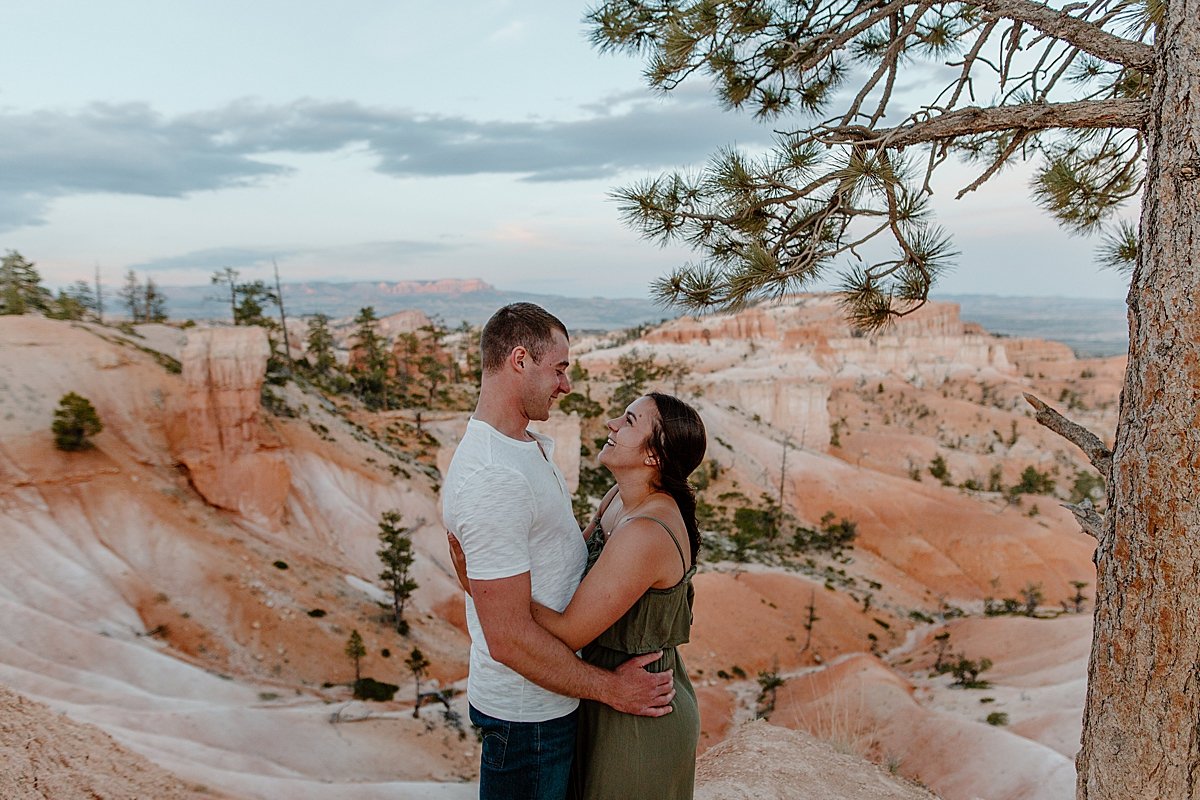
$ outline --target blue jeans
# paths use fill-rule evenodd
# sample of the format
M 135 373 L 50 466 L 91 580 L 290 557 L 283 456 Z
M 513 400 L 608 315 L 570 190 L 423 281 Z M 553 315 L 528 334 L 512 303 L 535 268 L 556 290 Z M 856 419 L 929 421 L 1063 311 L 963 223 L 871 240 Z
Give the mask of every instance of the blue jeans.
M 472 723 L 481 729 L 483 735 L 479 800 L 564 800 L 567 794 L 569 777 L 575 749 L 578 710 L 563 717 L 543 722 L 510 722 L 491 717 L 470 706 L 469 715 Z

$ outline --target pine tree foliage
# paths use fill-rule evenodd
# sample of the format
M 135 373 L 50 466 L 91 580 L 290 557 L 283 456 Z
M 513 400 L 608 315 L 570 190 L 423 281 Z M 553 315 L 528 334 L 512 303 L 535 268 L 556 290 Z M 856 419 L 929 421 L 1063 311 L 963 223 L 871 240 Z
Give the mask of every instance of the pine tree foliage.
M 58 449 L 70 452 L 85 450 L 94 447 L 90 439 L 103 430 L 103 425 L 93 404 L 86 398 L 74 392 L 70 392 L 61 397 L 55 412 L 51 428 Z
M 395 371 L 394 359 L 385 339 L 378 331 L 378 319 L 372 306 L 361 308 L 354 321 L 357 327 L 354 337 L 354 352 L 352 356 L 350 372 L 354 375 L 357 392 L 369 409 L 389 409 L 394 398 L 391 385 Z
M 136 323 L 145 321 L 145 289 L 134 270 L 130 269 L 126 272 L 124 284 L 118 294 L 127 312 L 130 321 Z
M 378 577 L 388 592 L 392 595 L 396 631 L 403 636 L 409 634 L 409 624 L 404 617 L 406 603 L 418 586 L 411 571 L 414 560 L 412 537 L 413 528 L 402 526 L 402 516 L 398 511 L 390 510 L 382 513 L 379 524 L 379 539 L 382 546 L 376 553 L 384 566 Z
M 344 655 L 354 663 L 355 677 L 355 685 L 357 686 L 361 680 L 361 660 L 367 653 L 363 639 L 357 629 L 353 629 L 344 647 Z
M 319 377 L 327 376 L 338 366 L 334 352 L 335 341 L 329 325 L 330 318 L 326 314 L 318 313 L 309 319 L 306 341 L 307 351 L 311 359 L 310 367 L 315 375 Z
M 168 318 L 166 307 L 167 298 L 151 277 L 147 277 L 143 283 L 134 270 L 128 269 L 122 289 L 118 293 L 132 323 L 165 322 Z
M 35 265 L 15 250 L 9 250 L 0 261 L 0 315 L 20 315 L 32 311 L 50 311 L 51 301 L 50 292 L 42 285 L 40 275 Z
M 413 713 L 413 718 L 419 718 L 419 711 L 421 703 L 421 680 L 427 673 L 431 663 L 419 648 L 414 647 L 410 654 L 405 660 L 405 664 L 413 675 L 415 686 L 415 701 Z
M 844 306 L 853 323 L 875 329 L 924 305 L 933 282 L 957 257 L 949 235 L 933 222 L 929 206 L 932 173 L 952 155 L 979 164 L 979 176 L 958 194 L 974 191 L 1013 159 L 1039 159 L 1032 190 L 1037 201 L 1072 231 L 1093 232 L 1141 188 L 1153 34 L 1163 15 L 1160 0 L 1105 0 L 1049 6 L 1029 0 L 977 0 L 971 3 L 922 0 L 611 0 L 589 13 L 592 40 L 600 49 L 640 53 L 650 86 L 668 92 L 688 79 L 708 76 L 725 108 L 749 110 L 778 129 L 776 144 L 767 155 L 753 157 L 728 148 L 695 174 L 669 173 L 616 191 L 624 219 L 650 240 L 689 244 L 701 257 L 659 280 L 653 288 L 659 300 L 696 309 L 733 308 L 802 288 L 835 264 L 840 270 Z M 923 61 L 939 87 L 908 108 L 896 93 L 902 71 L 909 82 Z M 893 253 L 867 258 L 862 250 L 879 235 L 892 239 Z
M 266 328 L 269 331 L 275 331 L 279 326 L 272 316 L 268 314 L 268 306 L 278 305 L 278 295 L 261 280 L 248 282 L 236 283 L 233 288 L 234 303 L 233 308 L 233 321 L 235 325 L 248 326 L 254 325 Z
M 55 319 L 74 320 L 81 320 L 87 317 L 99 319 L 98 304 L 92 285 L 85 281 L 76 281 L 71 285 L 59 290 L 49 311 L 49 315 Z

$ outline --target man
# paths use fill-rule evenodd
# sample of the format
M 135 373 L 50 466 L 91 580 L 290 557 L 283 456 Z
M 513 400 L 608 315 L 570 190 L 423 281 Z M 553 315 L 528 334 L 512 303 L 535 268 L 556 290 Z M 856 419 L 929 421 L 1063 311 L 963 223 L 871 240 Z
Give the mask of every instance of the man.
M 582 577 L 587 554 L 564 478 L 552 461 L 553 439 L 528 431 L 529 422 L 548 419 L 552 403 L 568 390 L 568 333 L 562 322 L 535 304 L 517 303 L 499 309 L 485 325 L 481 339 L 482 377 L 479 401 L 447 472 L 443 493 L 443 521 L 465 552 L 471 592 L 467 600 L 467 622 L 472 641 L 468 687 L 471 720 L 483 731 L 480 799 L 506 798 L 563 800 L 573 754 L 578 698 L 597 700 L 625 712 L 656 717 L 668 712 L 673 693 L 671 672 L 652 674 L 641 668 L 660 657 L 656 652 L 633 659 L 612 672 L 590 666 L 532 620 L 531 599 L 561 612 L 568 605 Z

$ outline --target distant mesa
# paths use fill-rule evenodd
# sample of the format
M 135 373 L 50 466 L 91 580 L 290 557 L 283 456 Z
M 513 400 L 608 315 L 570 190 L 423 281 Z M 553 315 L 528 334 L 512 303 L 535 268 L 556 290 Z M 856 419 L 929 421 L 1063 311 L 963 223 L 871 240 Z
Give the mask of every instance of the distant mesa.
M 390 295 L 449 294 L 462 294 L 485 291 L 495 291 L 494 287 L 480 279 L 438 279 L 434 280 L 402 281 L 396 282 L 381 282 L 376 286 L 379 292 Z
M 645 298 L 568 297 L 502 290 L 478 278 L 445 278 L 401 281 L 357 281 L 337 282 L 315 281 L 283 283 L 282 288 L 288 316 L 294 318 L 321 313 L 335 320 L 354 318 L 362 308 L 370 306 L 380 318 L 403 311 L 418 311 L 432 318 L 436 316 L 452 328 L 464 321 L 480 326 L 500 306 L 521 301 L 537 303 L 558 316 L 572 331 L 595 330 L 617 330 L 660 321 L 675 315 Z M 211 285 L 163 287 L 170 317 L 177 320 L 229 319 L 228 296 L 221 296 Z

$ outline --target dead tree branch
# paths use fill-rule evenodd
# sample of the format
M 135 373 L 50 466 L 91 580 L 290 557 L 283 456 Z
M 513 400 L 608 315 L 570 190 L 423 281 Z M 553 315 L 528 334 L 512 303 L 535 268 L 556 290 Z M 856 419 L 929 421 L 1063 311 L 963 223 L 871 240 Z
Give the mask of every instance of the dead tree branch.
M 1025 399 L 1036 411 L 1035 418 L 1037 422 L 1071 442 L 1081 449 L 1106 482 L 1110 480 L 1112 468 L 1112 451 L 1107 448 L 1099 437 L 1085 428 L 1069 420 L 1035 396 L 1024 392 Z
M 1060 505 L 1071 512 L 1083 531 L 1097 540 L 1101 540 L 1104 524 L 1104 518 L 1094 507 L 1090 500 L 1085 498 L 1078 504 L 1064 503 Z

